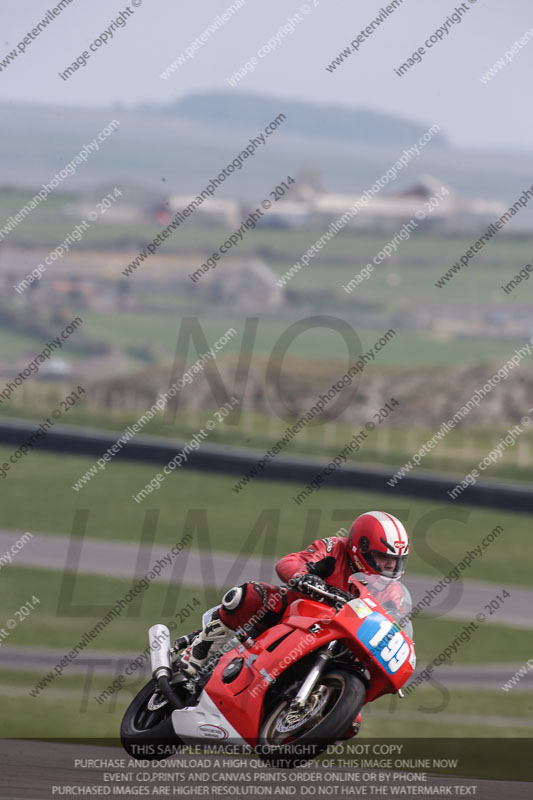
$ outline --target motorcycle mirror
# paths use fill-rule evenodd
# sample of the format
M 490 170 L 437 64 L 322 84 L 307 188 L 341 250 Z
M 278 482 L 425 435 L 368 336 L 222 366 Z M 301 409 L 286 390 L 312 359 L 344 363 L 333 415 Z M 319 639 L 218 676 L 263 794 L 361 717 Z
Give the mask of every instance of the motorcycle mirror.
M 361 573 L 354 573 L 348 577 L 348 582 L 349 584 L 355 587 L 356 591 L 358 591 L 358 584 L 365 586 L 367 586 L 367 582 L 364 577 Z

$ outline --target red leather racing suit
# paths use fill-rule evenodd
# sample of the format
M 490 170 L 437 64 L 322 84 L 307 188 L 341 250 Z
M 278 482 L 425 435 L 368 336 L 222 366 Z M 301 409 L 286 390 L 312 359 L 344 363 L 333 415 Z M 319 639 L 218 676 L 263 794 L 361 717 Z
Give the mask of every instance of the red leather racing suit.
M 258 630 L 264 630 L 279 622 L 288 604 L 302 595 L 296 591 L 268 583 L 251 581 L 229 591 L 223 599 L 219 611 L 220 619 L 229 627 L 235 630 L 251 623 Z M 314 542 L 302 551 L 284 556 L 276 565 L 276 571 L 282 582 L 287 582 L 296 577 L 307 573 L 307 564 L 329 557 L 333 559 L 333 570 L 329 576 L 324 579 L 327 584 L 346 591 L 351 590 L 347 579 L 355 572 L 348 560 L 347 539 L 340 537 L 328 537 Z M 396 582 L 389 585 L 385 590 L 378 592 L 369 587 L 380 604 L 393 604 L 400 617 L 410 611 L 405 604 L 406 591 L 400 583 Z

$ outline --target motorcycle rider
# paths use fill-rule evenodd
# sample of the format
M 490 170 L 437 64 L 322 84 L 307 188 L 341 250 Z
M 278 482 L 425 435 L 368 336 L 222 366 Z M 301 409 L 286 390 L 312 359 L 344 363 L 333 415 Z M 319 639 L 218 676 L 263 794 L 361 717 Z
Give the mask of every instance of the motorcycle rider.
M 352 585 L 348 580 L 355 572 L 355 577 L 366 582 L 368 589 L 379 603 L 397 619 L 402 619 L 407 635 L 412 636 L 412 625 L 406 618 L 411 606 L 409 591 L 398 581 L 403 576 L 410 547 L 408 534 L 400 520 L 390 514 L 379 511 L 370 511 L 358 516 L 352 524 L 347 537 L 330 537 L 315 541 L 303 551 L 286 555 L 276 565 L 277 574 L 288 586 L 278 586 L 262 582 L 250 581 L 227 591 L 208 622 L 181 656 L 180 665 L 182 672 L 193 678 L 198 677 L 209 662 L 210 656 L 239 631 L 259 633 L 278 623 L 290 603 L 302 596 L 301 589 L 332 586 L 351 593 Z M 350 735 L 355 735 L 359 729 L 360 718 L 359 714 Z

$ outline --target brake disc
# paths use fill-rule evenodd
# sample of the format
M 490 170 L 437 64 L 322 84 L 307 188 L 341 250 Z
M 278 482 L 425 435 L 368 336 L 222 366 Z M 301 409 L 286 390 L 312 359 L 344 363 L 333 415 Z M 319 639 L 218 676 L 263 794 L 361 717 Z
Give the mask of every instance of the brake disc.
M 303 726 L 307 722 L 324 706 L 328 696 L 328 691 L 326 687 L 322 686 L 312 693 L 304 709 L 291 709 L 283 716 L 276 721 L 275 730 L 280 733 L 286 733 Z
M 149 711 L 155 711 L 159 709 L 168 704 L 168 700 L 162 695 L 158 692 L 155 692 L 150 698 L 148 702 L 147 707 Z

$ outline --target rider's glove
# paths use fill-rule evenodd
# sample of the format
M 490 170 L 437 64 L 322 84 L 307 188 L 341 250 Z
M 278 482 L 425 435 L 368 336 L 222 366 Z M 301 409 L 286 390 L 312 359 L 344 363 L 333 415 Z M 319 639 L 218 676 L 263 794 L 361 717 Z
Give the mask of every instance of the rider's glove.
M 315 562 L 307 562 L 307 571 L 311 574 L 316 575 L 324 579 L 329 577 L 334 572 L 336 560 L 331 556 L 327 556 Z
M 307 594 L 312 592 L 313 587 L 323 589 L 327 589 L 327 585 L 324 580 L 316 575 L 310 574 L 306 574 L 296 578 L 292 587 L 295 591 L 305 592 Z

